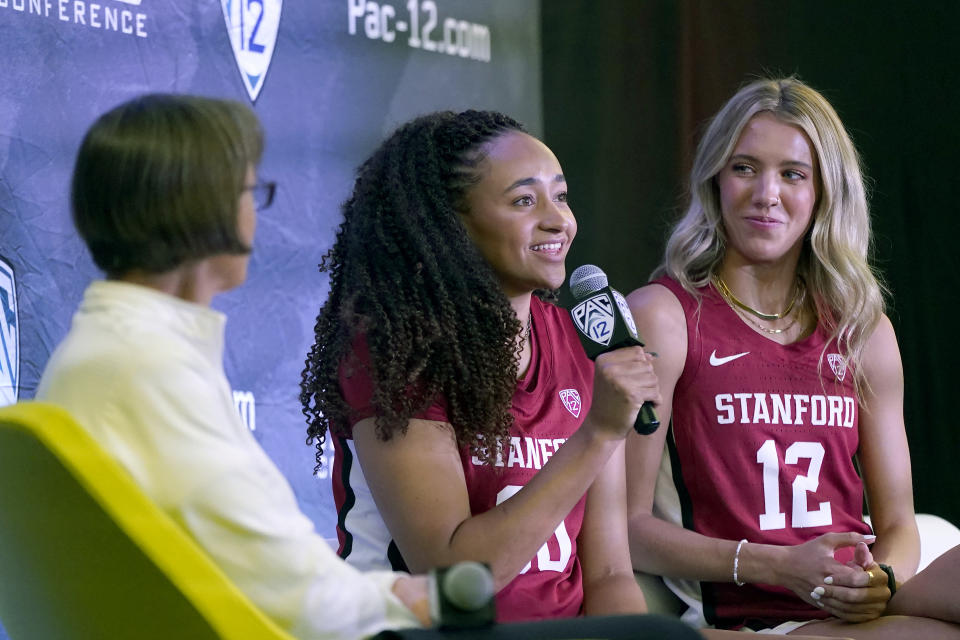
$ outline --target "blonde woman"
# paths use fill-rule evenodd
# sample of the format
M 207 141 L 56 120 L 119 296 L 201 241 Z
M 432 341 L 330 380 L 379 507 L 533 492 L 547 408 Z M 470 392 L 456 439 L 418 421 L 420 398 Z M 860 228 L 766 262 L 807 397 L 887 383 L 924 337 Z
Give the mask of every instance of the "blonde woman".
M 642 334 L 661 355 L 654 363 L 664 401 L 657 410 L 668 427 L 648 437 L 631 437 L 627 444 L 630 542 L 635 569 L 662 575 L 689 606 L 686 619 L 706 627 L 762 630 L 860 638 L 901 637 L 960 637 L 957 587 L 960 550 L 954 550 L 918 578 L 919 538 L 914 518 L 910 461 L 904 424 L 902 366 L 894 330 L 884 311 L 882 287 L 869 265 L 870 219 L 857 152 L 836 113 L 823 96 L 795 78 L 757 80 L 738 91 L 712 120 L 697 150 L 690 180 L 690 205 L 669 236 L 664 262 L 652 283 L 633 292 L 628 299 Z M 865 493 L 874 529 L 861 519 Z

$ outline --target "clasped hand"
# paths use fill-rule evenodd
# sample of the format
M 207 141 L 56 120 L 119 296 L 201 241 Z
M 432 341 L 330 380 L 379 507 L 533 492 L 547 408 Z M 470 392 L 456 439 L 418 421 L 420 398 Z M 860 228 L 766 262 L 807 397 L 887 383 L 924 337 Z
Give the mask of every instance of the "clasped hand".
M 786 577 L 784 584 L 806 601 L 841 619 L 852 622 L 862 622 L 874 619 L 882 615 L 891 596 L 887 583 L 887 575 L 874 560 L 867 543 L 873 541 L 874 537 L 853 533 L 828 533 L 805 543 L 791 548 L 788 566 L 798 568 L 802 571 Z M 837 548 L 854 546 L 854 559 L 844 564 L 835 560 L 834 552 Z

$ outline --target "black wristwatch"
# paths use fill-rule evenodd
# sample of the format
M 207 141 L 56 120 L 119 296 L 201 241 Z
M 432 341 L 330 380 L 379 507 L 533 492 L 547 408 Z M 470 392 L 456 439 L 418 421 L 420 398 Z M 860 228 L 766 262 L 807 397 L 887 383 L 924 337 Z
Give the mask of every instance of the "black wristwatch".
M 887 575 L 887 585 L 891 595 L 891 597 L 895 594 L 897 587 L 894 572 L 892 567 L 886 564 L 878 563 L 879 568 L 884 571 Z

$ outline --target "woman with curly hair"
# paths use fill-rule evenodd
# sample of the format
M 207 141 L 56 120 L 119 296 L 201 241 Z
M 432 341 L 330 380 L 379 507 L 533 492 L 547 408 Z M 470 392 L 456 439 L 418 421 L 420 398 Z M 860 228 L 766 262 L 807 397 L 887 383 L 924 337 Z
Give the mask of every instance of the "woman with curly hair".
M 914 579 L 919 559 L 919 539 L 913 510 L 911 469 L 904 423 L 902 366 L 894 331 L 884 312 L 882 287 L 868 263 L 870 220 L 858 155 L 837 114 L 824 97 L 795 78 L 754 81 L 734 95 L 711 122 L 697 150 L 690 180 L 690 204 L 669 238 L 659 277 L 627 297 L 642 334 L 662 356 L 654 363 L 664 398 L 658 412 L 672 426 L 648 438 L 631 438 L 627 445 L 630 540 L 635 569 L 668 576 L 667 582 L 690 607 L 685 616 L 701 625 L 790 631 L 803 625 L 802 633 L 860 638 L 960 636 L 957 588 L 960 550 L 951 551 Z M 874 529 L 862 518 L 865 491 Z
M 604 354 L 593 364 L 586 358 L 568 314 L 542 297 L 564 283 L 566 255 L 577 230 L 560 164 L 549 149 L 510 118 L 494 112 L 434 113 L 402 125 L 360 168 L 353 193 L 343 208 L 344 220 L 322 267 L 330 272 L 330 293 L 316 323 L 316 341 L 306 361 L 301 394 L 311 439 L 336 442 L 334 477 L 341 556 L 361 568 L 388 567 L 419 572 L 465 559 L 488 562 L 494 575 L 500 621 L 643 611 L 645 602 L 632 576 L 626 538 L 623 441 L 644 401 L 660 401 L 649 357 L 638 347 Z

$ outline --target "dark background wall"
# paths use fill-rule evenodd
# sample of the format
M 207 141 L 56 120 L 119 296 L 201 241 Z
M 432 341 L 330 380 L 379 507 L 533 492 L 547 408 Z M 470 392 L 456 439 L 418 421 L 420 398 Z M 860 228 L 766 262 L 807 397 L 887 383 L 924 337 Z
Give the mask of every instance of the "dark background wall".
M 568 265 L 595 262 L 606 270 L 614 286 L 625 293 L 643 284 L 659 261 L 668 226 L 680 209 L 691 156 L 704 123 L 743 82 L 759 74 L 796 74 L 828 96 L 844 121 L 862 155 L 870 182 L 877 265 L 890 287 L 889 314 L 898 333 L 906 377 L 905 417 L 913 461 L 916 508 L 960 523 L 960 482 L 956 471 L 960 440 L 954 407 L 960 349 L 951 329 L 958 310 L 958 215 L 955 192 L 960 129 L 956 115 L 960 95 L 957 80 L 960 3 L 813 0 L 805 3 L 732 2 L 712 0 L 610 0 L 605 2 L 551 0 L 542 4 L 543 105 L 546 141 L 558 155 L 568 179 L 573 207 L 581 225 Z

